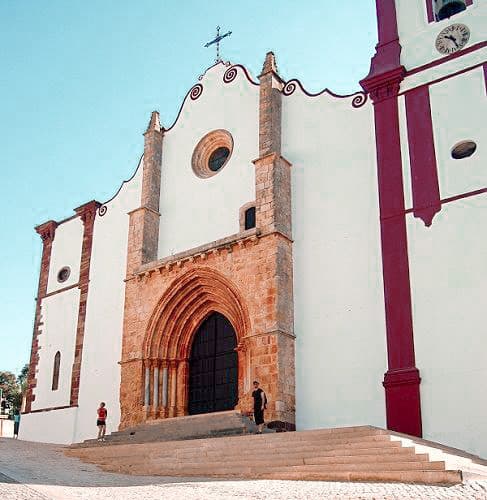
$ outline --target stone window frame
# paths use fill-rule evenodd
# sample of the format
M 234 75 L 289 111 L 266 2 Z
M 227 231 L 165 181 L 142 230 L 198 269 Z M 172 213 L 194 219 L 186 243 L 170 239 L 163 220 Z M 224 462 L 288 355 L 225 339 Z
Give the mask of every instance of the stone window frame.
M 217 129 L 206 134 L 198 143 L 194 149 L 191 161 L 191 164 L 193 171 L 197 177 L 204 179 L 209 178 L 221 172 L 228 163 L 232 156 L 234 144 L 233 137 L 227 130 L 221 129 Z M 209 167 L 209 159 L 213 152 L 222 147 L 226 147 L 229 151 L 229 154 L 222 166 L 216 171 L 212 171 Z
M 52 391 L 58 390 L 59 386 L 59 379 L 60 367 L 61 355 L 60 351 L 57 351 L 54 357 L 53 369 L 52 384 Z
M 239 209 L 239 232 L 243 232 L 248 230 L 246 229 L 245 228 L 245 217 L 246 211 L 250 208 L 256 208 L 256 201 L 252 201 L 242 205 Z

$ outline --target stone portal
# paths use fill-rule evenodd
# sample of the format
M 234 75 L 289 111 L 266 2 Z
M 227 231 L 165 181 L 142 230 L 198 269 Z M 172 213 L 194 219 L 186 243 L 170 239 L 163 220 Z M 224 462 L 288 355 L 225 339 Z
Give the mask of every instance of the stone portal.
M 188 411 L 189 415 L 219 411 L 233 410 L 238 403 L 238 362 L 236 334 L 230 322 L 222 315 L 218 313 L 212 313 L 200 326 L 194 336 L 189 363 L 189 386 Z

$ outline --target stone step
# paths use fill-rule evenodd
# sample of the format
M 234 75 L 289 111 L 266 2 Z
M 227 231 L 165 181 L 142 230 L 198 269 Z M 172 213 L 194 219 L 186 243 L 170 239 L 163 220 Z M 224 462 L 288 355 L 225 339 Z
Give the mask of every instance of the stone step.
M 254 464 L 242 463 L 234 463 L 230 464 L 222 462 L 209 464 L 203 463 L 196 464 L 172 463 L 159 464 L 155 463 L 130 465 L 116 464 L 101 464 L 105 470 L 117 471 L 140 475 L 175 475 L 179 476 L 187 474 L 192 476 L 233 475 L 255 475 L 267 473 L 297 472 L 308 473 L 351 472 L 378 472 L 407 471 L 445 471 L 445 462 L 400 462 L 382 463 L 348 464 L 306 465 L 301 464 L 281 465 L 270 465 L 263 462 Z
M 396 444 L 384 446 L 384 443 L 372 442 L 374 443 L 363 442 L 359 443 L 350 443 L 338 448 L 335 446 L 328 446 L 317 444 L 309 444 L 296 447 L 291 446 L 287 448 L 283 447 L 266 452 L 266 456 L 299 456 L 304 457 L 325 456 L 349 456 L 369 454 L 375 453 L 376 456 L 402 454 L 407 453 L 414 454 L 414 448 L 402 448 Z M 155 458 L 167 458 L 172 457 L 176 459 L 188 459 L 192 457 L 205 457 L 206 460 L 210 460 L 215 457 L 219 457 L 232 459 L 236 456 L 243 457 L 247 459 L 261 455 L 261 449 L 249 449 L 245 450 L 226 448 L 214 448 L 208 449 L 195 447 L 191 449 L 184 449 L 174 450 L 161 448 L 151 449 L 124 450 L 117 453 L 115 450 L 100 452 L 99 457 L 111 457 L 117 459 L 121 459 L 127 457 L 134 459 L 141 457 L 142 459 Z M 88 452 L 83 456 L 90 456 L 90 452 Z
M 376 472 L 370 471 L 364 472 L 360 471 L 346 472 L 299 472 L 293 471 L 266 473 L 251 475 L 250 477 L 261 479 L 300 480 L 323 481 L 354 482 L 396 482 L 416 484 L 445 485 L 454 485 L 462 482 L 462 475 L 461 471 L 452 471 L 384 471 Z
M 397 435 L 385 430 L 366 426 L 361 427 L 271 434 L 259 436 L 254 435 L 222 437 L 217 439 L 204 439 L 150 442 L 139 444 L 122 443 L 111 446 L 97 446 L 68 449 L 66 453 L 91 463 L 95 463 L 108 471 L 144 475 L 196 476 L 246 478 L 294 479 L 421 482 L 431 484 L 456 484 L 462 480 L 462 471 L 470 465 L 469 473 L 487 476 L 487 469 L 480 460 L 473 462 L 464 456 L 456 456 Z
M 397 448 L 402 447 L 400 443 L 392 442 L 387 435 L 360 435 L 354 438 L 349 437 L 323 438 L 318 436 L 313 440 L 308 441 L 300 440 L 287 442 L 279 439 L 274 439 L 274 435 L 270 436 L 247 436 L 228 442 L 234 438 L 210 439 L 172 443 L 170 448 L 163 442 L 130 445 L 126 444 L 108 447 L 96 447 L 98 456 L 121 456 L 126 455 L 134 457 L 138 454 L 145 456 L 152 453 L 158 453 L 170 455 L 187 451 L 198 454 L 207 453 L 212 451 L 226 453 L 232 453 L 236 452 L 244 454 L 276 453 L 282 451 L 287 453 L 296 452 L 309 452 L 345 448 L 361 448 L 384 447 Z M 93 453 L 92 448 L 79 449 L 79 456 L 88 456 Z
M 212 471 L 203 476 L 210 477 L 241 478 L 287 480 L 300 480 L 352 482 L 397 482 L 418 484 L 456 485 L 462 482 L 462 472 L 458 470 L 431 470 L 383 471 L 303 471 L 290 470 L 268 472 L 245 470 L 241 469 L 237 472 Z M 141 475 L 154 474 L 149 472 L 139 471 L 125 467 L 119 467 L 101 466 L 104 471 Z M 187 470 L 182 471 L 170 471 L 171 476 L 202 476 L 201 470 L 194 474 Z
M 270 467 L 304 465 L 345 465 L 369 467 L 369 463 L 373 466 L 401 463 L 428 463 L 429 459 L 427 454 L 415 455 L 397 454 L 399 455 L 374 455 L 323 457 L 285 456 L 254 457 L 250 460 L 244 460 L 239 456 L 235 456 L 230 460 L 222 460 L 221 457 L 201 461 L 201 457 L 173 458 L 173 462 L 169 463 L 167 457 L 140 457 L 136 458 L 118 457 L 97 462 L 101 465 L 108 466 L 113 465 L 114 467 L 127 465 L 133 467 L 145 467 L 150 460 L 150 467 L 164 469 L 168 467 L 186 468 L 190 469 L 201 466 L 215 470 L 220 470 L 228 467 L 237 468 L 250 466 L 257 470 L 261 470 Z
M 314 458 L 315 457 L 342 456 L 358 456 L 371 455 L 376 456 L 396 454 L 398 455 L 415 454 L 414 448 L 401 448 L 395 444 L 391 447 L 369 447 L 367 443 L 361 444 L 351 443 L 340 448 L 332 447 L 319 447 L 315 450 L 293 451 L 294 454 L 304 457 Z M 214 451 L 209 451 L 205 452 L 205 456 L 210 458 L 216 456 L 231 456 L 231 452 L 225 452 L 223 449 L 222 452 Z M 273 452 L 273 456 L 288 455 L 290 454 L 285 450 Z M 255 455 L 255 452 L 239 452 L 239 456 L 250 456 Z M 366 446 L 362 449 L 362 445 Z
M 256 431 L 257 427 L 251 419 L 236 410 L 200 415 L 196 415 L 163 419 L 150 420 L 136 426 L 113 432 L 105 437 L 105 444 L 128 443 L 143 443 L 157 441 L 172 441 L 220 437 L 235 435 L 241 435 Z M 71 446 L 75 448 L 80 448 L 99 445 L 97 439 L 91 439 Z M 267 432 L 276 432 L 268 428 Z

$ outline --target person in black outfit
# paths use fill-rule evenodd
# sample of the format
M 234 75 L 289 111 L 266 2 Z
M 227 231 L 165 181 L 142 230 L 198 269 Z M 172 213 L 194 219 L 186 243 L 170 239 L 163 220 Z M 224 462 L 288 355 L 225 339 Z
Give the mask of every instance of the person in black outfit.
M 262 434 L 264 423 L 264 411 L 266 407 L 267 401 L 266 395 L 264 391 L 259 387 L 259 381 L 253 381 L 254 390 L 252 396 L 254 400 L 254 419 L 258 429 L 257 433 Z

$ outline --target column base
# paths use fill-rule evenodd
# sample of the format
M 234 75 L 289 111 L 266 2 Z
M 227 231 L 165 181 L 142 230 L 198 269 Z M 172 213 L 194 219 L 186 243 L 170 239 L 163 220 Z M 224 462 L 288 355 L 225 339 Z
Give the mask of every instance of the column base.
M 413 367 L 396 370 L 390 370 L 385 373 L 383 384 L 385 390 L 387 425 L 388 429 L 418 437 L 422 437 L 422 427 L 420 393 L 420 382 L 421 380 L 418 368 Z

